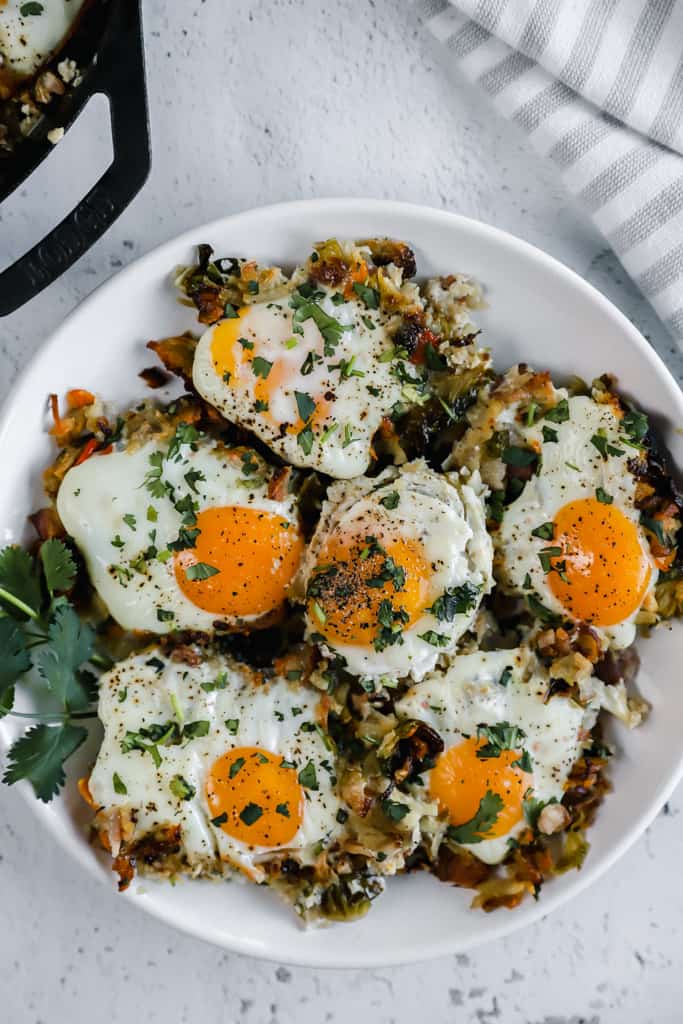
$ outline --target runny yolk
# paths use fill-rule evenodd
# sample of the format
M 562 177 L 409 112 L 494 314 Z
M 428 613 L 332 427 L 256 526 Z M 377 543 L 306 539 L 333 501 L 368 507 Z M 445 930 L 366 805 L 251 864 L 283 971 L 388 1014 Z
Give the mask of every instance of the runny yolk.
M 298 781 L 295 768 L 284 765 L 282 756 L 256 747 L 240 747 L 225 753 L 212 764 L 206 782 L 206 794 L 211 816 L 215 824 L 233 838 L 252 846 L 275 847 L 286 845 L 294 838 L 302 823 L 305 803 L 303 788 Z
M 531 784 L 531 776 L 512 764 L 521 757 L 521 751 L 504 750 L 496 757 L 481 759 L 477 757 L 477 750 L 487 742 L 483 739 L 472 737 L 450 748 L 440 755 L 430 774 L 430 794 L 432 799 L 437 801 L 441 809 L 447 811 L 450 823 L 455 826 L 463 825 L 473 819 L 479 809 L 480 802 L 489 790 L 500 797 L 504 804 L 492 828 L 482 837 L 487 839 L 505 835 L 522 819 L 524 794 Z
M 551 565 L 562 570 L 549 572 L 548 582 L 552 592 L 573 618 L 600 626 L 610 626 L 622 622 L 640 608 L 650 582 L 651 569 L 636 525 L 612 504 L 604 504 L 592 498 L 571 501 L 560 509 L 554 520 L 554 537 L 548 544 L 562 549 L 562 554 L 551 557 Z
M 307 424 L 313 426 L 325 424 L 330 417 L 331 403 L 321 395 L 310 395 L 315 404 L 315 409 L 305 420 L 301 418 L 294 391 L 309 395 L 301 368 L 312 346 L 305 344 L 304 337 L 292 334 L 291 310 L 283 310 L 286 316 L 276 315 L 275 310 L 262 305 L 241 307 L 235 317 L 221 321 L 214 329 L 211 345 L 212 362 L 216 373 L 229 389 L 244 391 L 254 401 L 252 410 L 255 421 L 265 421 L 278 428 L 286 421 L 288 433 L 297 433 Z M 289 398 L 287 420 L 280 419 L 274 408 L 276 402 L 281 406 L 283 394 Z M 261 363 L 256 373 L 253 361 L 260 356 L 270 364 L 269 368 Z M 265 338 L 269 344 L 265 349 L 259 338 Z M 321 337 L 320 343 L 318 355 L 322 355 L 323 345 Z M 291 340 L 297 343 L 290 348 L 286 346 Z M 274 359 L 273 351 L 282 352 Z M 312 330 L 306 323 L 305 330 Z
M 262 615 L 277 609 L 284 601 L 291 581 L 298 567 L 303 549 L 303 540 L 296 524 L 270 512 L 243 506 L 209 507 L 198 514 L 195 526 L 199 530 L 194 547 L 178 551 L 174 557 L 175 578 L 181 591 L 195 606 L 216 615 L 241 618 Z M 188 570 L 199 564 L 219 571 L 201 579 L 188 578 Z M 195 575 L 207 572 L 200 567 Z
M 381 628 L 380 613 L 382 602 L 389 602 L 392 612 L 402 613 L 397 621 L 402 630 L 407 630 L 420 618 L 429 603 L 431 567 L 419 542 L 401 537 L 380 538 L 369 536 L 364 529 L 361 533 L 333 533 L 322 547 L 318 557 L 318 569 L 309 582 L 308 615 L 316 629 L 332 642 L 371 647 Z

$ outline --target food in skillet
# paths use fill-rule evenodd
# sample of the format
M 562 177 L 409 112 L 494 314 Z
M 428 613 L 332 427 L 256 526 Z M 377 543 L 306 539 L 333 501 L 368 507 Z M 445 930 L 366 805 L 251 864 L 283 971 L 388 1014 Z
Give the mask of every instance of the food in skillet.
M 8 95 L 18 84 L 34 75 L 50 57 L 60 49 L 88 0 L 44 0 L 40 2 L 27 2 L 23 0 L 5 0 L 0 6 L 0 99 Z
M 548 374 L 520 366 L 496 375 L 471 319 L 481 290 L 461 274 L 417 283 L 414 255 L 403 241 L 322 242 L 292 274 L 240 258 L 215 259 L 208 245 L 174 276 L 184 301 L 195 307 L 204 331 L 150 342 L 166 370 L 182 379 L 187 394 L 166 403 L 147 400 L 117 416 L 87 391 L 70 392 L 63 415 L 53 399 L 58 455 L 44 476 L 51 504 L 33 517 L 40 541 L 34 557 L 11 547 L 0 555 L 0 636 L 11 655 L 0 681 L 0 703 L 11 712 L 13 685 L 31 664 L 62 706 L 60 724 L 38 724 L 12 748 L 6 781 L 29 778 L 40 797 L 48 800 L 63 781 L 62 764 L 86 735 L 79 720 L 97 700 L 105 738 L 80 791 L 94 808 L 93 836 L 110 852 L 123 889 L 136 874 L 250 879 L 278 890 L 305 921 L 348 920 L 365 913 L 392 874 L 419 869 L 474 892 L 475 907 L 514 907 L 555 874 L 581 865 L 589 849 L 586 831 L 609 787 L 603 726 L 607 713 L 634 727 L 648 710 L 633 689 L 638 667 L 635 634 L 683 611 L 680 499 L 645 415 L 620 398 L 610 377 L 556 388 Z M 165 381 L 159 369 L 143 374 L 152 386 Z

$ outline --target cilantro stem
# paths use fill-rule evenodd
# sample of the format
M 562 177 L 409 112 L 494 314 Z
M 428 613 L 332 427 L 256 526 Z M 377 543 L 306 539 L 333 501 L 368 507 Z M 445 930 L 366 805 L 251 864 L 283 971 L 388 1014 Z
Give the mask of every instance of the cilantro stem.
M 111 658 L 105 655 L 93 652 L 88 659 L 93 664 L 108 669 L 114 664 Z
M 83 711 L 59 714 L 58 712 L 45 714 L 23 713 L 9 709 L 0 702 L 0 715 L 10 715 L 21 718 L 42 721 L 67 722 L 71 720 L 97 718 L 97 711 Z
M 0 586 L 0 599 L 6 600 L 31 618 L 35 620 L 39 619 L 39 613 L 26 604 L 20 599 Z

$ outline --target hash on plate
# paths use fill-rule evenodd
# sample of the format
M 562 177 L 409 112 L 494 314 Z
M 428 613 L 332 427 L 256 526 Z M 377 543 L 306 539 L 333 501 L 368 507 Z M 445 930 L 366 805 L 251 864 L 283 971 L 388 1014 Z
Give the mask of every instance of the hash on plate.
M 649 710 L 637 692 L 637 637 L 683 611 L 681 500 L 646 415 L 619 396 L 614 378 L 557 381 L 522 364 L 497 373 L 472 317 L 483 301 L 480 286 L 460 273 L 422 281 L 407 243 L 383 238 L 319 243 L 293 273 L 199 247 L 197 262 L 174 272 L 181 301 L 197 310 L 198 331 L 149 342 L 161 363 L 140 375 L 153 388 L 179 377 L 183 393 L 163 402 L 147 396 L 133 409 L 112 412 L 103 396 L 72 390 L 65 412 L 51 399 L 58 455 L 43 477 L 50 504 L 31 517 L 41 542 L 34 563 L 24 554 L 26 573 L 40 574 L 52 644 L 70 627 L 78 651 L 70 667 L 83 708 L 96 689 L 104 739 L 80 791 L 93 809 L 93 836 L 110 854 L 122 890 L 138 875 L 246 880 L 275 888 L 305 921 L 348 920 L 364 915 L 394 874 L 419 870 L 474 892 L 473 905 L 489 911 L 538 895 L 546 879 L 582 864 L 590 849 L 586 832 L 609 788 L 610 716 L 633 728 Z M 46 800 L 64 777 L 37 778 L 35 752 L 45 737 L 38 726 L 14 748 L 8 777 L 28 777 Z M 81 742 L 73 731 L 62 736 L 64 758 Z M 97 684 L 82 669 L 105 665 Z M 14 646 L 21 645 L 22 622 L 11 625 Z

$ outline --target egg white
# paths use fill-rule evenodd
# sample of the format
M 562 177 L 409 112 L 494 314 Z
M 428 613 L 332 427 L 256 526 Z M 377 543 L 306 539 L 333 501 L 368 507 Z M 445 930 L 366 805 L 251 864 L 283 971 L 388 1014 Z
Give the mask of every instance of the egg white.
M 153 497 L 144 483 L 151 466 L 150 457 L 168 449 L 152 441 L 135 450 L 124 450 L 93 457 L 67 471 L 57 496 L 57 511 L 68 533 L 74 538 L 85 559 L 92 583 L 113 617 L 126 629 L 145 630 L 160 634 L 176 629 L 195 629 L 212 633 L 216 621 L 226 618 L 196 607 L 181 591 L 175 578 L 173 557 L 163 562 L 157 557 L 145 561 L 143 571 L 133 567 L 140 555 L 153 542 L 159 553 L 178 537 L 183 518 L 168 496 Z M 253 508 L 282 517 L 282 522 L 298 523 L 294 497 L 278 501 L 267 498 L 267 481 L 261 471 L 246 473 L 244 462 L 220 444 L 205 438 L 199 441 L 194 452 L 188 444 L 181 444 L 177 459 L 163 461 L 161 480 L 171 485 L 176 500 L 190 494 L 201 510 L 215 506 L 233 505 Z M 189 470 L 202 472 L 204 479 L 197 479 L 192 491 L 185 478 Z M 159 618 L 158 611 L 173 613 L 171 617 Z M 134 527 L 123 519 L 133 515 Z
M 501 568 L 501 581 L 506 588 L 522 592 L 527 575 L 533 591 L 547 608 L 559 615 L 570 616 L 551 590 L 539 559 L 539 551 L 553 542 L 531 536 L 531 531 L 546 522 L 551 522 L 561 507 L 577 499 L 594 498 L 599 487 L 612 496 L 614 505 L 633 523 L 638 524 L 640 513 L 635 507 L 636 481 L 626 465 L 635 452 L 624 442 L 619 420 L 610 403 L 599 404 L 584 395 L 568 398 L 569 418 L 560 424 L 542 419 L 530 426 L 513 425 L 520 443 L 536 447 L 541 453 L 541 468 L 527 483 L 519 497 L 506 508 L 500 528 L 493 538 Z M 635 640 L 637 611 L 613 627 L 593 627 L 604 644 L 614 648 L 625 648 Z M 622 451 L 621 455 L 608 454 L 605 460 L 591 442 L 591 437 L 601 431 L 610 445 Z M 654 588 L 658 576 L 644 534 L 639 526 L 643 553 L 652 566 L 649 591 Z M 557 432 L 558 442 L 548 442 L 543 439 L 544 424 Z M 567 397 L 566 391 L 557 391 L 559 400 Z M 511 427 L 509 418 L 498 426 Z
M 454 651 L 460 637 L 472 625 L 482 598 L 492 587 L 492 543 L 486 531 L 483 498 L 485 491 L 476 474 L 465 484 L 454 474 L 435 474 L 421 459 L 396 469 L 390 468 L 376 478 L 335 484 L 329 490 L 318 527 L 307 552 L 301 574 L 301 587 L 305 590 L 313 576 L 321 549 L 331 533 L 353 532 L 355 522 L 361 521 L 370 535 L 373 521 L 379 533 L 384 529 L 404 539 L 413 539 L 418 542 L 433 572 L 430 578 L 431 605 L 447 590 L 469 582 L 480 590 L 475 606 L 449 621 L 441 621 L 429 610 L 401 634 L 402 642 L 380 650 L 326 640 L 322 645 L 324 652 L 344 657 L 348 671 L 356 675 L 372 679 L 384 676 L 420 678 L 434 666 L 441 655 Z M 307 636 L 316 639 L 325 633 L 325 625 L 307 612 Z M 437 647 L 419 636 L 431 630 L 447 638 L 447 644 Z M 388 509 L 380 502 L 393 491 L 400 496 L 396 508 Z M 400 604 L 400 591 L 395 602 Z
M 431 674 L 409 690 L 396 706 L 398 716 L 423 720 L 440 734 L 447 750 L 477 733 L 478 726 L 507 722 L 522 729 L 527 736 L 523 743 L 533 760 L 531 796 L 542 801 L 561 800 L 568 775 L 583 749 L 588 731 L 594 725 L 599 707 L 597 701 L 584 708 L 570 699 L 554 697 L 544 704 L 548 686 L 548 676 L 527 648 L 520 648 L 455 656 L 446 671 Z M 483 861 L 492 865 L 503 860 L 509 849 L 509 842 L 527 826 L 524 818 L 505 835 L 464 846 Z M 429 792 L 430 771 L 422 774 L 425 792 Z M 507 685 L 500 685 L 506 669 L 512 669 Z
M 341 829 L 335 817 L 340 806 L 334 775 L 334 757 L 315 728 L 319 698 L 313 690 L 277 677 L 265 681 L 248 669 L 220 656 L 207 657 L 198 667 L 169 660 L 157 647 L 122 661 L 100 679 L 99 715 L 105 734 L 88 784 L 94 803 L 108 812 L 123 808 L 134 811 L 136 840 L 163 824 L 180 824 L 182 851 L 191 873 L 221 873 L 221 864 L 240 866 L 254 881 L 264 878 L 262 864 L 284 848 L 302 864 L 313 862 L 321 844 L 327 844 Z M 306 789 L 303 821 L 293 840 L 284 847 L 251 846 L 230 836 L 219 826 L 214 825 L 205 792 L 207 776 L 215 760 L 234 748 L 252 746 L 279 755 L 300 769 L 311 761 L 315 768 L 318 789 Z M 158 747 L 162 761 L 157 768 L 149 753 L 134 750 L 124 753 L 120 746 L 127 732 L 176 719 L 185 723 L 209 721 L 209 734 L 172 745 Z M 190 800 L 178 798 L 170 789 L 171 780 L 178 774 L 196 791 Z M 204 689 L 223 675 L 222 689 Z M 116 791 L 114 774 L 126 789 L 125 795 Z M 225 724 L 238 722 L 234 733 Z

